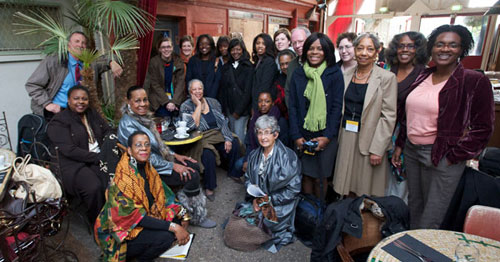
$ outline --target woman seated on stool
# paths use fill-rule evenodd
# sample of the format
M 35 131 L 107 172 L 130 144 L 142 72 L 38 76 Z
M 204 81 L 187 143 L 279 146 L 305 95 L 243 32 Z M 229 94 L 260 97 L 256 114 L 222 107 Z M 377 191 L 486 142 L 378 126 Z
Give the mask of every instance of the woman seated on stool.
M 272 231 L 273 241 L 277 249 L 294 241 L 295 238 L 293 234 L 295 230 L 294 225 L 295 211 L 298 201 L 298 195 L 301 189 L 301 164 L 296 154 L 289 148 L 284 145 L 278 138 L 280 129 L 277 121 L 274 117 L 267 115 L 263 115 L 257 119 L 255 126 L 255 130 L 248 130 L 255 132 L 260 146 L 255 150 L 251 152 L 248 158 L 248 166 L 245 175 L 245 184 L 247 188 L 251 184 L 258 186 L 269 198 L 278 218 L 278 223 L 274 223 L 264 220 L 266 227 Z M 257 204 L 257 199 L 253 199 L 254 210 L 259 212 L 260 208 Z
M 60 155 L 60 165 L 64 189 L 69 195 L 79 197 L 83 202 L 87 210 L 87 216 L 91 224 L 94 223 L 105 201 L 105 191 L 108 184 L 108 177 L 103 175 L 99 171 L 99 156 L 105 135 L 111 133 L 111 129 L 104 119 L 93 109 L 89 105 L 89 93 L 88 88 L 78 85 L 68 89 L 68 107 L 64 110 L 54 116 L 47 127 L 47 133 L 48 137 L 54 146 L 58 147 Z
M 228 121 L 223 115 L 220 103 L 215 99 L 204 96 L 204 90 L 203 83 L 197 79 L 193 79 L 188 84 L 190 98 L 181 105 L 180 112 L 183 116 L 187 116 L 187 126 L 190 128 L 196 128 L 204 134 L 202 139 L 203 149 L 201 156 L 201 161 L 204 168 L 205 193 L 208 199 L 212 201 L 215 199 L 214 190 L 217 186 L 216 181 L 216 161 L 220 161 L 218 156 L 221 156 L 228 161 L 228 175 L 231 177 L 238 177 L 241 175 L 233 169 L 239 154 L 239 143 L 237 138 L 233 136 L 228 126 Z
M 151 155 L 149 160 L 160 175 L 160 177 L 168 186 L 183 186 L 183 189 L 177 195 L 180 201 L 188 210 L 192 216 L 192 224 L 208 228 L 216 226 L 216 223 L 206 217 L 206 200 L 202 192 L 200 192 L 198 167 L 195 160 L 189 157 L 177 154 L 172 151 L 164 144 L 152 118 L 152 113 L 148 111 L 149 105 L 149 101 L 146 92 L 142 87 L 136 86 L 131 86 L 127 92 L 127 97 L 128 103 L 123 110 L 123 116 L 119 123 L 118 132 L 118 136 L 120 143 L 125 144 L 131 134 L 137 131 L 144 131 L 150 138 L 151 142 Z
M 183 206 L 175 200 L 175 195 L 169 187 L 163 182 L 151 163 L 148 161 L 151 154 L 151 144 L 148 135 L 142 131 L 136 131 L 129 136 L 127 143 L 128 147 L 117 166 L 115 176 L 107 192 L 108 198 L 95 224 L 95 237 L 104 254 L 103 261 L 123 261 L 135 258 L 139 261 L 152 261 L 169 248 L 176 239 L 180 245 L 186 244 L 190 237 L 186 230 L 189 224 L 190 217 Z

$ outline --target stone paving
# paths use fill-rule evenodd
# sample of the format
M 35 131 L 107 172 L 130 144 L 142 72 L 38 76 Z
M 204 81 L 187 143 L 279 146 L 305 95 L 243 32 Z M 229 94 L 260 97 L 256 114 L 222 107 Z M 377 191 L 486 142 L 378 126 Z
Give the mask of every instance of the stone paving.
M 204 229 L 196 227 L 189 227 L 189 231 L 196 234 L 194 242 L 189 254 L 187 261 L 236 261 L 241 262 L 252 261 L 309 261 L 310 249 L 305 246 L 299 241 L 284 247 L 276 254 L 261 249 L 253 252 L 243 252 L 234 250 L 229 248 L 224 245 L 222 237 L 223 232 L 221 225 L 229 215 L 236 203 L 244 198 L 245 190 L 243 185 L 236 183 L 226 176 L 226 172 L 219 168 L 217 171 L 218 186 L 216 190 L 216 198 L 214 202 L 207 201 L 207 205 L 209 212 L 209 217 L 218 223 L 217 227 L 213 229 Z M 75 214 L 68 217 L 71 222 L 70 229 L 65 245 L 66 249 L 73 251 L 78 257 L 80 261 L 98 261 L 100 252 L 98 248 L 83 222 Z M 157 259 L 158 262 L 179 261 L 168 259 Z M 57 237 L 61 236 L 63 232 L 60 232 Z

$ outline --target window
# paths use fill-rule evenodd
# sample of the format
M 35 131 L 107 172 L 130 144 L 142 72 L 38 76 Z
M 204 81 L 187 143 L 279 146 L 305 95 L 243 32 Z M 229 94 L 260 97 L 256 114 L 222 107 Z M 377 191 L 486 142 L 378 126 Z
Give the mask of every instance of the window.
M 39 14 L 39 10 L 46 12 L 53 17 L 56 18 L 60 15 L 60 9 L 58 5 L 50 4 L 40 4 L 36 3 L 24 4 L 18 4 L 11 2 L 7 3 L 0 3 L 0 24 L 2 25 L 0 28 L 0 55 L 12 55 L 36 53 L 40 53 L 43 48 L 38 46 L 43 40 L 48 38 L 48 35 L 44 33 L 38 33 L 26 35 L 22 35 L 16 34 L 17 26 L 13 25 L 13 23 L 21 23 L 20 19 L 14 18 L 13 14 L 19 11 L 30 16 L 32 10 Z
M 426 17 L 422 17 L 420 27 L 420 32 L 428 37 L 433 30 L 438 27 L 444 24 L 450 24 L 453 22 L 454 25 L 461 25 L 467 28 L 471 33 L 474 40 L 474 45 L 469 54 L 469 56 L 480 56 L 486 31 L 487 24 L 488 18 L 480 15 L 457 15 L 455 19 L 449 16 Z

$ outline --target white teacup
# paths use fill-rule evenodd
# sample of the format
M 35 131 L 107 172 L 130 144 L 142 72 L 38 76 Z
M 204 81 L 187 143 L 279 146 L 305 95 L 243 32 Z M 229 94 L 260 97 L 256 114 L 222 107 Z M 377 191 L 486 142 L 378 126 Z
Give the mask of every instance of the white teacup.
M 187 127 L 182 127 L 180 126 L 176 128 L 176 133 L 180 136 L 186 136 L 187 134 Z
M 187 125 L 187 122 L 185 121 L 178 121 L 177 124 L 178 122 L 178 127 L 184 127 L 184 129 Z

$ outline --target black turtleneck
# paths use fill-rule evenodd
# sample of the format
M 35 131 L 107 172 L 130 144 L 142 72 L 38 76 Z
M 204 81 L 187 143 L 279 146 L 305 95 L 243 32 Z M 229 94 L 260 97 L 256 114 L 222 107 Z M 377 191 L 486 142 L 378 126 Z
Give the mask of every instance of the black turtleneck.
M 168 230 L 170 226 L 170 222 L 168 221 L 161 220 L 150 216 L 146 214 L 141 221 L 140 221 L 138 225 L 145 228 L 159 230 Z M 146 175 L 145 167 L 146 163 L 137 163 L 138 172 L 144 180 L 145 182 L 144 187 L 145 185 L 145 192 L 148 199 L 150 209 L 155 200 L 151 192 L 149 182 Z

